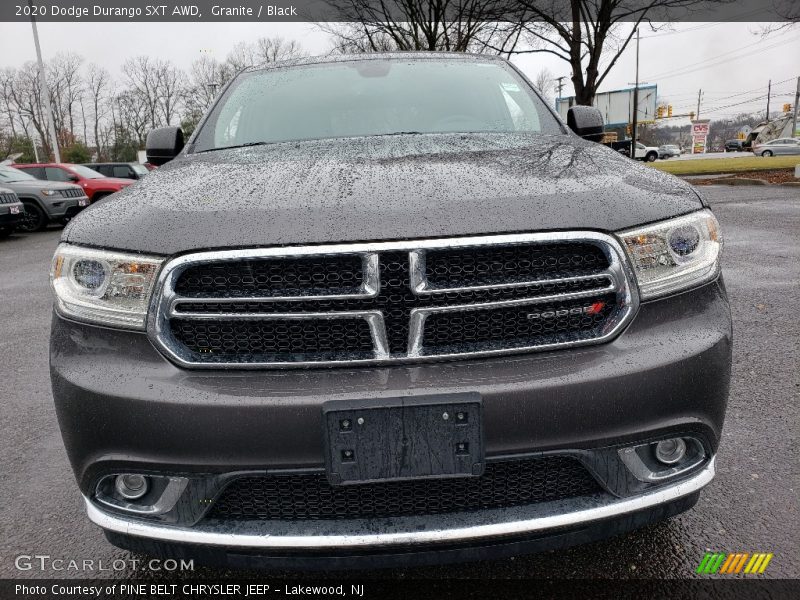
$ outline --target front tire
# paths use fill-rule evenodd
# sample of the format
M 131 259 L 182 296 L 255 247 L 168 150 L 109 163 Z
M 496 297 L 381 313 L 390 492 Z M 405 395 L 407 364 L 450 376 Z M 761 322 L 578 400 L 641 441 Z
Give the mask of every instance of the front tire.
M 648 162 L 654 162 L 658 157 L 659 156 L 655 153 L 648 153 L 646 156 L 645 160 Z
M 24 213 L 23 218 L 19 223 L 17 227 L 21 231 L 30 233 L 42 230 L 46 227 L 48 220 L 46 215 L 42 209 L 34 202 L 24 201 Z
M 762 152 L 761 156 L 764 157 L 769 157 L 773 156 L 773 152 L 769 150 L 766 150 Z

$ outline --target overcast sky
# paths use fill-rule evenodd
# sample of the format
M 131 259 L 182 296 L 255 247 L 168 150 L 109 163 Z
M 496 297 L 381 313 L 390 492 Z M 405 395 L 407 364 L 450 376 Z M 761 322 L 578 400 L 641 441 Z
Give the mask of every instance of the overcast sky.
M 696 108 L 698 89 L 703 89 L 701 115 L 712 118 L 724 118 L 745 111 L 766 110 L 767 81 L 773 80 L 772 108 L 779 110 L 783 102 L 792 102 L 797 78 L 800 74 L 800 26 L 762 36 L 757 33 L 763 28 L 759 23 L 684 23 L 654 34 L 646 26 L 641 29 L 640 80 L 658 85 L 658 96 L 672 102 L 675 112 L 687 112 Z M 278 36 L 297 39 L 310 54 L 326 54 L 331 46 L 330 39 L 311 24 L 297 23 L 40 23 L 39 29 L 45 59 L 65 50 L 81 54 L 86 61 L 101 64 L 117 77 L 121 63 L 128 57 L 144 54 L 159 55 L 186 69 L 204 51 L 223 61 L 234 44 L 264 36 Z M 36 57 L 29 23 L 0 23 L 0 66 L 18 66 Z M 547 68 L 556 76 L 567 76 L 564 95 L 572 95 L 568 65 L 552 55 L 539 53 L 513 58 L 514 62 L 533 79 L 541 68 Z M 635 47 L 632 43 L 601 86 L 602 91 L 630 87 L 635 73 Z

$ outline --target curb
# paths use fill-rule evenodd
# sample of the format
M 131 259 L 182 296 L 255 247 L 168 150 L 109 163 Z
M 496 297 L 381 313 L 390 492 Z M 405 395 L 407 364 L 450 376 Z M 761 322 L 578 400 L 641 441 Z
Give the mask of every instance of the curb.
M 767 180 L 748 178 L 734 178 L 720 178 L 712 180 L 714 185 L 718 184 L 734 186 L 747 186 L 768 185 Z
M 779 184 L 783 186 L 794 187 L 800 187 L 800 181 L 795 181 L 797 182 L 786 182 Z

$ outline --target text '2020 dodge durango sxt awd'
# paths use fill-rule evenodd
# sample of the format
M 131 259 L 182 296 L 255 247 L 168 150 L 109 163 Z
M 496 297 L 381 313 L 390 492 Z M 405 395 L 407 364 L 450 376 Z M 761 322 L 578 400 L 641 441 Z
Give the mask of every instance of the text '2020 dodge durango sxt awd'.
M 431 53 L 307 59 L 246 70 L 229 83 L 186 144 L 179 128 L 156 129 L 148 138 L 148 160 L 163 166 L 113 201 L 91 206 L 68 224 L 51 266 L 55 303 L 51 342 L 52 386 L 63 438 L 90 517 L 115 545 L 141 551 L 240 564 L 330 566 L 463 560 L 577 543 L 635 528 L 689 509 L 712 478 L 728 394 L 732 325 L 720 269 L 721 233 L 715 217 L 691 186 L 593 142 L 603 131 L 599 112 L 587 106 L 570 109 L 567 128 L 511 64 L 496 58 Z

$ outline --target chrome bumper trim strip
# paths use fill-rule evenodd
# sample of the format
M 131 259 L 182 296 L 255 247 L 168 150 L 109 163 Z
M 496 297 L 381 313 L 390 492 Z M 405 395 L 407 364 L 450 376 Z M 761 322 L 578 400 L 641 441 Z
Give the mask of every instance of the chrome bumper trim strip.
M 468 526 L 463 526 L 468 517 L 457 520 L 462 526 L 424 529 L 422 518 L 397 519 L 359 522 L 361 526 L 355 527 L 348 521 L 304 523 L 290 523 L 292 530 L 306 529 L 308 535 L 299 535 L 276 530 L 281 529 L 282 522 L 257 522 L 264 530 L 259 534 L 230 523 L 216 529 L 201 525 L 190 528 L 171 527 L 109 514 L 101 510 L 85 497 L 87 512 L 90 520 L 104 529 L 125 534 L 169 542 L 237 548 L 266 549 L 360 549 L 398 545 L 432 544 L 487 540 L 499 537 L 541 533 L 561 528 L 575 527 L 604 519 L 613 518 L 673 501 L 698 491 L 709 483 L 715 475 L 715 461 L 713 457 L 705 467 L 690 477 L 672 485 L 630 498 L 615 498 L 603 501 L 588 499 L 577 507 L 570 501 L 547 503 L 555 508 L 548 513 L 500 522 L 491 519 Z M 391 528 L 393 523 L 400 525 L 390 531 L 375 533 L 376 526 Z M 321 527 L 337 531 L 352 530 L 345 533 L 323 533 Z M 538 509 L 542 512 L 540 504 L 527 508 L 529 516 Z M 523 511 L 499 511 L 518 517 Z M 403 523 L 411 523 L 415 526 L 402 527 Z M 451 518 L 446 522 L 457 522 Z

